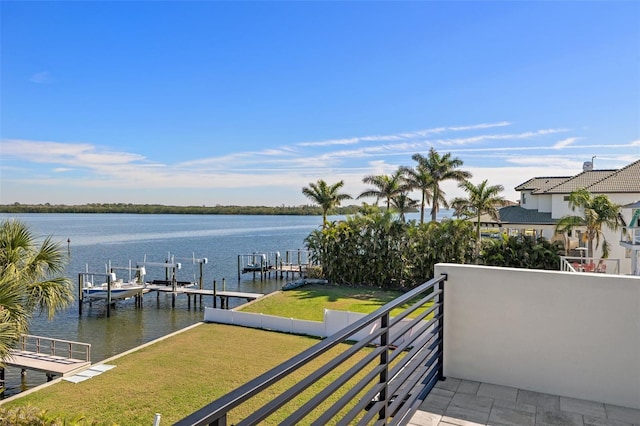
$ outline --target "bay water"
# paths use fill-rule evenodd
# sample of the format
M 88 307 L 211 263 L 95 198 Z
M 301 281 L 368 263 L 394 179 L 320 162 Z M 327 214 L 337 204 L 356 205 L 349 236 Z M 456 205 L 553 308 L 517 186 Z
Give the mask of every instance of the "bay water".
M 226 290 L 269 294 L 280 289 L 288 280 L 273 276 L 263 280 L 249 272 L 238 279 L 238 255 L 278 252 L 284 257 L 287 251 L 305 250 L 304 239 L 314 230 L 320 228 L 322 219 L 318 216 L 171 215 L 101 214 L 0 214 L 0 220 L 15 219 L 22 220 L 39 239 L 49 236 L 69 251 L 69 262 L 66 268 L 66 275 L 74 284 L 74 294 L 77 295 L 78 275 L 85 271 L 104 273 L 108 264 L 120 267 L 143 262 L 165 262 L 171 255 L 183 264 L 177 275 L 178 280 L 196 282 L 199 276 L 199 265 L 191 263 L 193 258 L 207 258 L 208 262 L 203 268 L 203 287 L 211 290 L 215 279 L 219 291 L 224 278 Z M 77 301 L 48 321 L 46 314 L 34 315 L 29 332 L 33 335 L 90 343 L 92 363 L 98 362 L 203 320 L 204 308 L 213 306 L 212 297 L 203 296 L 203 304 L 188 306 L 186 295 L 177 296 L 174 308 L 170 294 L 149 293 L 144 296 L 142 308 L 137 308 L 133 299 L 117 301 L 108 318 L 105 303 L 97 301 L 90 306 L 86 302 L 80 316 Z M 17 367 L 8 367 L 6 371 L 5 393 L 0 397 L 7 397 L 46 382 L 44 373 L 28 372 L 24 378 Z M 165 267 L 146 267 L 147 281 L 165 278 Z M 117 277 L 128 280 L 128 272 L 117 271 Z M 230 308 L 245 302 L 231 299 Z M 408 214 L 408 220 L 420 218 L 418 213 Z M 440 219 L 452 213 L 444 210 L 438 215 Z M 340 220 L 343 216 L 332 216 L 328 220 Z
M 84 270 L 103 274 L 108 263 L 114 266 L 126 266 L 142 262 L 164 262 L 168 256 L 175 256 L 183 265 L 176 275 L 180 281 L 198 281 L 200 266 L 192 263 L 193 258 L 207 258 L 208 262 L 203 268 L 204 288 L 212 289 L 214 279 L 220 291 L 224 277 L 226 290 L 260 293 L 269 293 L 280 289 L 286 280 L 275 278 L 261 280 L 259 275 L 245 274 L 238 281 L 238 255 L 279 251 L 283 257 L 286 251 L 304 249 L 304 240 L 314 229 L 318 229 L 322 219 L 316 216 L 173 215 L 96 214 L 0 214 L 0 220 L 14 218 L 23 221 L 38 238 L 51 237 L 69 251 L 70 257 L 65 273 L 74 284 L 77 296 L 78 274 Z M 133 299 L 118 301 L 112 309 L 110 317 L 106 317 L 106 304 L 102 302 L 85 303 L 81 316 L 76 302 L 50 320 L 43 314 L 34 316 L 29 333 L 34 335 L 90 343 L 92 361 L 97 362 L 203 320 L 204 306 L 213 306 L 212 297 L 204 296 L 202 305 L 188 307 L 186 295 L 178 295 L 174 309 L 171 295 L 150 293 L 144 296 L 142 308 L 136 308 Z M 20 369 L 7 367 L 5 397 L 42 383 L 47 379 L 43 373 L 28 371 L 26 378 L 20 376 Z M 165 279 L 165 267 L 147 267 L 147 280 Z M 117 270 L 117 276 L 128 281 L 128 272 Z M 231 299 L 230 307 L 244 302 Z

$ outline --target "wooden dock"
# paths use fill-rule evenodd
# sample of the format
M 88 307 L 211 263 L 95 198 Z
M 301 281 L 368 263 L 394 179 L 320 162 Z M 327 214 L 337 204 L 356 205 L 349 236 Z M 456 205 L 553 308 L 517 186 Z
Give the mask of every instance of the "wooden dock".
M 91 365 L 90 354 L 91 344 L 30 335 L 22 335 L 16 349 L 11 350 L 9 357 L 3 360 L 6 366 L 14 366 L 22 369 L 24 374 L 27 369 L 46 373 L 48 380 L 52 380 L 54 376 L 66 376 L 71 375 Z M 4 369 L 0 369 L 0 381 L 4 382 Z
M 249 254 L 239 254 L 237 258 L 237 267 L 238 281 L 241 281 L 241 274 L 252 273 L 254 280 L 258 273 L 261 281 L 270 277 L 273 271 L 275 278 L 289 278 L 290 273 L 293 278 L 297 274 L 301 277 L 303 277 L 311 263 L 310 256 L 311 251 L 298 249 L 296 250 L 286 250 L 284 258 L 277 252 L 260 253 L 256 252 Z
M 188 306 L 191 306 L 191 296 L 194 296 L 194 303 L 195 305 L 196 296 L 201 296 L 200 300 L 202 300 L 202 296 L 209 296 L 213 297 L 213 308 L 217 307 L 217 300 L 220 299 L 220 307 L 224 309 L 229 307 L 229 299 L 234 298 L 244 299 L 250 301 L 263 297 L 263 293 L 236 292 L 232 291 L 222 291 L 210 289 L 203 289 L 191 287 L 178 287 L 174 290 L 169 286 L 148 284 L 145 288 L 145 292 L 150 292 L 155 291 L 159 293 L 169 293 L 175 296 L 177 295 L 184 294 L 188 296 Z

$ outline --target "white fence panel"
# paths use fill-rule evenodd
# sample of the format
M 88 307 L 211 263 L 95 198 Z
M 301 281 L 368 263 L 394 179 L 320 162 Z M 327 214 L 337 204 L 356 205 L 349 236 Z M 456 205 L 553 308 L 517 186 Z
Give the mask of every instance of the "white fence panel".
M 258 313 L 259 314 L 237 311 L 230 311 L 233 312 L 233 318 L 234 324 L 241 325 L 254 328 L 265 328 L 263 325 L 263 315 Z
M 204 317 L 204 321 L 209 322 L 213 322 L 225 324 L 233 324 L 233 311 L 221 309 L 205 307 Z
M 263 315 L 263 328 L 270 330 L 286 332 L 289 333 L 294 332 L 294 322 L 291 318 L 287 318 L 268 315 Z
M 327 337 L 366 316 L 365 314 L 325 309 L 324 322 L 303 320 L 230 310 L 205 308 L 204 321 L 225 324 L 231 324 L 263 329 L 320 337 Z M 351 340 L 360 341 L 381 327 L 378 321 L 369 325 L 354 335 Z M 404 320 L 391 329 L 390 340 L 395 345 L 400 345 L 404 339 L 399 330 L 408 320 Z M 422 321 L 420 325 L 415 326 L 405 334 L 411 335 L 417 328 L 426 326 L 426 322 Z M 380 343 L 378 338 L 375 343 Z
M 319 337 L 327 337 L 325 326 L 324 322 L 311 321 L 305 320 L 292 320 L 292 332 L 297 334 L 301 334 Z

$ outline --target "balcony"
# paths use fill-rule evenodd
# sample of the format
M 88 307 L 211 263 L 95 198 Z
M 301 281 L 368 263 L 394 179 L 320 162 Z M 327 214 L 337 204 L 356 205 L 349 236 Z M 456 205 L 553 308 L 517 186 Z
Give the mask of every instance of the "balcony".
M 437 384 L 412 418 L 410 424 L 423 426 L 453 424 L 477 425 L 494 424 L 534 425 L 543 424 L 576 425 L 640 425 L 640 277 L 586 274 L 442 264 L 436 266 L 436 274 L 447 273 L 445 305 L 444 376 L 451 378 Z
M 622 235 L 620 243 L 623 246 L 629 249 L 640 250 L 640 228 L 628 228 Z
M 602 274 L 585 274 L 449 264 L 438 264 L 435 270 L 436 278 L 324 340 L 298 356 L 184 419 L 179 425 L 226 424 L 226 413 L 247 398 L 265 390 L 269 385 L 336 344 L 365 329 L 370 335 L 347 349 L 348 353 L 373 345 L 369 360 L 378 359 L 362 381 L 345 389 L 343 384 L 365 364 L 349 366 L 348 377 L 340 377 L 322 390 L 283 423 L 326 424 L 329 420 L 341 424 L 485 425 L 490 424 L 536 425 L 540 424 L 629 426 L 640 424 L 640 283 L 639 277 Z M 339 356 L 284 393 L 269 401 L 263 410 L 237 424 L 255 424 L 297 396 L 302 388 L 310 387 L 328 371 L 343 363 L 345 358 Z M 390 309 L 417 296 L 420 300 L 408 310 L 434 301 L 427 313 L 435 313 L 434 317 L 420 316 L 413 320 L 424 324 L 401 324 L 407 312 L 394 319 L 387 317 Z M 303 418 L 330 393 L 342 387 L 345 392 L 338 405 L 322 413 L 320 419 Z M 404 337 L 401 346 L 393 345 L 389 337 L 393 328 Z M 341 416 L 345 406 L 352 410 L 347 418 Z M 365 397 L 353 397 L 363 388 Z

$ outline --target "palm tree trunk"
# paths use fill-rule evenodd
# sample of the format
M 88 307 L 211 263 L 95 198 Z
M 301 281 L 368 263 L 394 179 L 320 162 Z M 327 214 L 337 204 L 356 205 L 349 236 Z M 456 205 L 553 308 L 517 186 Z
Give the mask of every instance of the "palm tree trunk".
M 475 258 L 476 264 L 479 264 L 479 254 L 481 241 L 480 224 L 480 216 L 478 213 L 478 219 L 476 225 L 476 238 L 477 238 L 475 246 Z

